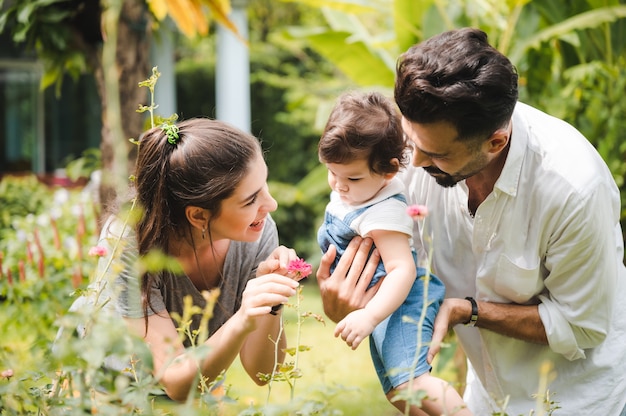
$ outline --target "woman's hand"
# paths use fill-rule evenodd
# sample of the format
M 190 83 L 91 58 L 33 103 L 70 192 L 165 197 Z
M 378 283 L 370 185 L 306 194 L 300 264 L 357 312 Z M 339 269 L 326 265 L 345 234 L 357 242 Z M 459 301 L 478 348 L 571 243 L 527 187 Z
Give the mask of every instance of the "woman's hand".
M 238 312 L 246 324 L 248 330 L 256 329 L 255 318 L 268 315 L 274 305 L 286 303 L 289 297 L 295 295 L 299 283 L 288 277 L 273 273 L 269 273 L 249 280 L 243 292 L 241 306 Z
M 267 374 L 272 372 L 276 364 L 283 362 L 285 353 L 286 343 L 285 333 L 281 329 L 281 317 L 270 313 L 274 305 L 281 305 L 287 302 L 290 296 L 296 295 L 299 283 L 291 278 L 274 273 L 269 273 L 249 280 L 243 293 L 241 307 L 232 319 L 242 322 L 241 326 L 247 334 L 244 344 L 240 351 L 240 357 L 242 364 L 246 371 L 255 382 L 260 385 L 265 384 L 256 375 L 260 373 Z
M 291 261 L 298 259 L 297 253 L 293 249 L 283 246 L 279 246 L 269 255 L 267 259 L 259 264 L 257 270 L 257 277 L 272 273 L 278 274 L 284 276 L 288 276 L 288 266 Z M 294 277 L 293 275 L 288 277 Z

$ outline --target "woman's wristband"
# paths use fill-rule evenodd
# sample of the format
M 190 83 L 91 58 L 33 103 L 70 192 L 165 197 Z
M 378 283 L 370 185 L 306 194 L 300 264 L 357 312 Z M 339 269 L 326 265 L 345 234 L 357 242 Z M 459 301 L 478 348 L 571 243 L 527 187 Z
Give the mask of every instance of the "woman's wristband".
M 477 303 L 473 297 L 466 297 L 465 299 L 469 301 L 471 304 L 471 315 L 469 321 L 468 321 L 464 324 L 469 327 L 473 327 L 476 325 L 478 318 L 478 307 Z
M 271 315 L 277 315 L 280 310 L 282 309 L 283 305 L 282 303 L 273 306 L 270 312 Z

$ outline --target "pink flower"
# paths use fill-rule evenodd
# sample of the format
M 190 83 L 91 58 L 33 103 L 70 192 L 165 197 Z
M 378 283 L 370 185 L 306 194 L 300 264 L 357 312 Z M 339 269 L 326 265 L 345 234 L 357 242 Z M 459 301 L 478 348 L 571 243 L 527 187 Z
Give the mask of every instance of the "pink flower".
M 98 246 L 95 246 L 91 247 L 88 253 L 89 256 L 100 257 L 105 256 L 107 255 L 107 251 L 106 247 Z
M 14 376 L 14 372 L 13 369 L 7 369 L 0 372 L 0 378 L 6 378 L 8 379 Z
M 423 219 L 428 215 L 428 208 L 424 205 L 411 205 L 407 207 L 407 214 L 413 218 L 414 220 Z
M 297 274 L 301 277 L 304 278 L 311 274 L 312 270 L 312 266 L 302 259 L 297 259 L 293 260 L 289 263 L 288 268 L 288 272 L 292 272 Z

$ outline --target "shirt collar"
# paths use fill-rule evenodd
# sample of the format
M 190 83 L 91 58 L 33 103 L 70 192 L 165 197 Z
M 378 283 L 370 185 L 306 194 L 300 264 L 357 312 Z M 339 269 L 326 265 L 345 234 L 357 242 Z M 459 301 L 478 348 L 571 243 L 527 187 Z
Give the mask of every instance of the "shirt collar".
M 494 186 L 501 191 L 512 196 L 516 196 L 518 188 L 521 171 L 525 155 L 528 141 L 528 133 L 526 123 L 520 112 L 521 107 L 525 104 L 518 103 L 514 111 L 512 118 L 512 134 L 510 140 L 510 146 L 504 166 L 500 175 Z

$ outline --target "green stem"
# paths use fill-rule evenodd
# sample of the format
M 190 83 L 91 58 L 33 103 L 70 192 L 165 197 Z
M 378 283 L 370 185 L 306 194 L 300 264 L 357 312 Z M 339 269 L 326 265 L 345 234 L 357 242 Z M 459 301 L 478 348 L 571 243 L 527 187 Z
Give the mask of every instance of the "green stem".
M 414 373 L 419 361 L 420 352 L 423 344 L 422 334 L 422 330 L 427 313 L 427 309 L 429 305 L 428 296 L 428 285 L 430 278 L 430 267 L 432 255 L 432 250 L 429 250 L 428 260 L 426 266 L 427 274 L 423 277 L 424 281 L 424 290 L 422 306 L 419 319 L 417 323 L 417 347 L 415 353 L 414 359 L 411 366 L 409 380 L 407 386 L 407 390 L 411 397 L 407 399 L 404 414 L 408 416 L 413 402 L 414 393 L 413 392 Z M 422 220 L 419 228 L 420 232 L 420 239 L 426 251 L 426 245 L 424 240 L 425 224 L 425 220 Z
M 279 347 L 279 341 L 283 335 L 284 329 L 284 323 L 282 314 L 281 313 L 279 324 L 279 331 L 277 335 L 277 339 L 273 340 L 270 336 L 270 340 L 274 345 L 274 364 L 272 372 L 268 384 L 268 392 L 266 400 L 266 408 L 269 404 L 273 384 L 277 370 L 280 366 L 278 357 Z
M 290 383 L 291 389 L 291 401 L 293 401 L 295 393 L 295 388 L 297 377 L 299 377 L 298 370 L 299 372 L 298 365 L 300 346 L 301 339 L 302 325 L 303 320 L 300 308 L 300 300 L 303 288 L 302 284 L 298 288 L 298 292 L 296 298 L 297 327 L 296 344 L 296 348 L 294 358 L 294 368 L 293 370 L 296 375 L 293 380 L 293 383 Z

